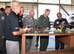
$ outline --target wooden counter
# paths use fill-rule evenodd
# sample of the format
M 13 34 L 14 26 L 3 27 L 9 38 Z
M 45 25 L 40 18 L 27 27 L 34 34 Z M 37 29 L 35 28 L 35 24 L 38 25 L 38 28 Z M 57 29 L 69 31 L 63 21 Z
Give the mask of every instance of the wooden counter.
M 22 37 L 22 54 L 26 54 L 26 36 L 55 36 L 53 35 L 63 37 L 59 40 L 61 41 L 67 45 L 72 46 L 70 47 L 74 47 L 74 34 L 72 33 L 73 34 L 69 33 L 70 34 L 66 33 L 66 34 L 61 33 L 59 34 L 23 34 Z

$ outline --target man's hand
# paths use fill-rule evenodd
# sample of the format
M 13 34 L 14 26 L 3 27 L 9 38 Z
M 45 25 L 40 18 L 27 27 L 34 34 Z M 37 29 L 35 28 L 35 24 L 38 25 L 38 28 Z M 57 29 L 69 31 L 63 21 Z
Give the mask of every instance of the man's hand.
M 31 32 L 29 31 L 33 30 L 33 28 L 29 28 L 28 27 L 27 32 Z

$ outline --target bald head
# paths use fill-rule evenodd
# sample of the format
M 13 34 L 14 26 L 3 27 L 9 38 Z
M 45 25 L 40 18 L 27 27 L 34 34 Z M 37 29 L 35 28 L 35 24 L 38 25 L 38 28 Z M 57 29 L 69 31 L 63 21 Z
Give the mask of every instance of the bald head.
M 62 15 L 59 11 L 57 14 L 58 19 L 62 19 Z
M 11 7 L 12 11 L 13 11 L 17 14 L 20 13 L 20 9 L 21 7 L 20 2 L 16 1 L 12 1 L 11 3 Z
M 34 17 L 35 12 L 32 10 L 30 10 L 29 15 L 30 17 Z

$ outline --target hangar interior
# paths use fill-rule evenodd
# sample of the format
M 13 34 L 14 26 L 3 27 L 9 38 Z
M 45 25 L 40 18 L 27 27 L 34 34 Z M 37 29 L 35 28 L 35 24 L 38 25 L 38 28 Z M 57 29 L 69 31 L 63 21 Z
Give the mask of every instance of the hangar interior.
M 71 17 L 74 16 L 74 0 L 18 0 L 16 1 L 20 1 L 22 5 L 24 8 L 24 16 L 28 14 L 29 10 L 33 9 L 35 12 L 35 16 L 34 17 L 35 19 L 39 18 L 39 16 L 43 14 L 45 9 L 50 9 L 51 12 L 50 13 L 49 17 L 51 22 L 52 22 L 56 21 L 54 20 L 57 19 L 57 15 L 56 17 L 57 12 L 61 12 L 63 16 L 63 18 L 66 18 L 70 24 L 71 20 L 72 22 Z M 47 51 L 48 50 L 54 50 L 54 46 L 55 48 L 54 44 L 55 45 L 54 41 L 55 43 L 55 37 L 54 39 L 55 36 L 52 37 L 51 35 L 49 38 L 49 43 Z M 11 1 L 14 1 L 12 0 L 0 0 L 0 9 L 1 7 L 5 8 L 5 6 L 10 6 Z M 36 47 L 32 46 L 33 47 L 32 51 L 35 51 L 33 49 Z M 34 45 L 35 45 L 34 41 L 33 44 Z M 35 36 L 34 38 L 36 38 Z M 73 21 L 74 21 L 74 20 L 73 19 Z

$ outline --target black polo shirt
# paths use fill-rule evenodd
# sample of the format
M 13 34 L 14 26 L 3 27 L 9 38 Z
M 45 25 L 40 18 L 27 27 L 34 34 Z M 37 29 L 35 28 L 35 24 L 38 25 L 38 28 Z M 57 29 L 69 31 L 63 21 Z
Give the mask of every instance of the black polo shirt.
M 60 21 L 60 19 L 56 19 L 54 23 L 54 27 L 57 26 L 61 25 L 61 23 L 65 23 L 64 24 L 68 25 L 68 21 L 64 18 L 63 17 Z M 66 27 L 66 25 L 63 29 L 63 33 L 65 31 Z
M 4 27 L 6 39 L 9 40 L 14 41 L 18 41 L 19 39 L 19 35 L 14 36 L 14 35 L 11 33 L 15 31 L 19 31 L 19 30 L 18 17 L 14 12 L 12 12 L 7 16 L 5 18 L 5 27 Z
M 64 18 L 63 17 L 60 21 L 60 19 L 56 19 L 54 23 L 54 26 L 58 26 L 61 25 L 62 22 L 64 22 L 64 24 L 68 24 L 67 20 Z

